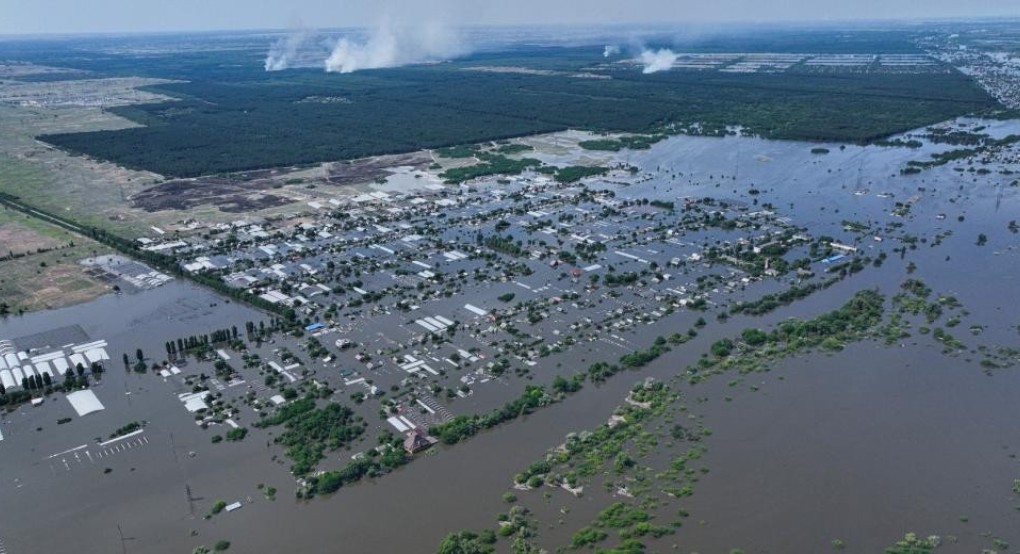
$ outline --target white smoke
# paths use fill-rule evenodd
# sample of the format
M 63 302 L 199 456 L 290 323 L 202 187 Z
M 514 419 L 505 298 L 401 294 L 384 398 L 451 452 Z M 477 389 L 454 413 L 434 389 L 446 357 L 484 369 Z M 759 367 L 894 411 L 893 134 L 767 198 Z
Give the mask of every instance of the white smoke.
M 620 54 L 621 50 L 619 46 L 613 45 L 606 45 L 603 54 L 604 58 L 608 58 L 612 56 Z
M 439 21 L 411 24 L 394 24 L 386 18 L 367 38 L 357 39 L 347 37 L 339 39 L 325 63 L 326 72 L 350 73 L 358 70 L 394 67 L 411 64 L 446 60 L 466 54 L 467 50 L 459 34 Z
M 643 71 L 644 74 L 650 74 L 662 71 L 666 71 L 671 70 L 678 57 L 671 49 L 660 49 L 656 51 L 648 49 L 646 49 L 640 53 L 640 63 L 644 66 Z
M 300 50 L 313 38 L 310 32 L 302 30 L 280 39 L 275 42 L 271 47 L 265 60 L 265 71 L 281 71 L 287 69 L 292 66 Z

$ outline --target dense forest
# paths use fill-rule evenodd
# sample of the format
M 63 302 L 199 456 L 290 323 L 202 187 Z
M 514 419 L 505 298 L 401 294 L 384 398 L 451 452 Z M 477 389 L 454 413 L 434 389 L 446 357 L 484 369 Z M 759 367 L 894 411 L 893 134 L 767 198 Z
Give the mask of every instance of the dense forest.
M 545 48 L 479 55 L 455 62 L 338 75 L 311 68 L 271 73 L 262 71 L 255 52 L 198 52 L 142 59 L 105 53 L 100 61 L 85 56 L 65 64 L 85 71 L 173 78 L 185 81 L 156 86 L 152 90 L 175 97 L 176 101 L 110 109 L 145 126 L 117 131 L 48 135 L 39 138 L 62 148 L 169 176 L 186 177 L 269 167 L 297 165 L 448 146 L 573 128 L 597 131 L 670 132 L 678 125 L 698 124 L 714 133 L 728 125 L 740 125 L 764 137 L 783 139 L 867 142 L 959 115 L 992 109 L 998 105 L 968 78 L 954 71 L 907 74 L 872 72 L 816 72 L 795 69 L 781 73 L 738 74 L 679 70 L 648 75 L 629 65 L 607 64 L 593 48 Z M 795 36 L 772 46 L 799 50 L 824 49 L 816 39 Z M 543 68 L 541 73 L 471 71 L 479 66 Z M 883 44 L 865 41 L 844 46 L 865 49 Z M 598 72 L 603 78 L 580 78 L 575 71 Z M 884 45 L 891 50 L 909 50 L 903 43 L 893 41 Z

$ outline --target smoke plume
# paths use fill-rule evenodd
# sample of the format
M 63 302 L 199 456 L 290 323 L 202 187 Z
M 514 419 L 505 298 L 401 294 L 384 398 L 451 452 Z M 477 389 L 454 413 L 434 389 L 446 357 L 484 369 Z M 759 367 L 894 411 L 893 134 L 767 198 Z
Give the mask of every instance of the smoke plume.
M 620 54 L 621 50 L 619 46 L 613 45 L 606 45 L 603 54 L 604 58 L 608 58 L 612 56 Z
M 467 50 L 457 32 L 440 22 L 429 22 L 412 25 L 405 24 L 395 25 L 387 18 L 366 37 L 361 38 L 345 37 L 338 41 L 325 63 L 326 72 L 350 73 L 358 70 L 394 67 L 408 64 L 441 61 L 466 54 Z
M 308 42 L 312 40 L 312 33 L 302 30 L 280 39 L 273 43 L 269 51 L 265 60 L 265 71 L 281 71 L 293 66 L 299 52 Z
M 662 71 L 668 71 L 672 68 L 678 57 L 672 50 L 666 49 L 660 49 L 656 51 L 650 49 L 646 49 L 640 53 L 640 61 L 643 66 L 643 74 L 650 74 Z

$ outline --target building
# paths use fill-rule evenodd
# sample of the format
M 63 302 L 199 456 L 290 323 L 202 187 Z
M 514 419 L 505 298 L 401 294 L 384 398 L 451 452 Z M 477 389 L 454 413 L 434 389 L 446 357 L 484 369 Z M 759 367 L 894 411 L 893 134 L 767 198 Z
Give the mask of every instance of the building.
M 419 429 L 415 428 L 407 433 L 404 443 L 404 449 L 409 454 L 414 454 L 420 452 L 429 448 L 436 442 L 433 438 L 426 435 Z
M 835 242 L 830 242 L 830 247 L 836 250 L 843 252 L 852 254 L 857 252 L 858 248 L 853 246 Z

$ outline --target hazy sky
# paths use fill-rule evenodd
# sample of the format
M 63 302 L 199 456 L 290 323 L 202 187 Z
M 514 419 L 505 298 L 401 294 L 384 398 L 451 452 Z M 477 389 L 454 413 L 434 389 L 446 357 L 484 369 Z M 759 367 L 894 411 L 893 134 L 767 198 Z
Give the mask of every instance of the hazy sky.
M 372 25 L 388 12 L 403 18 L 410 12 L 420 12 L 453 24 L 610 23 L 679 22 L 686 23 L 719 22 L 824 21 L 846 19 L 884 19 L 1007 16 L 1020 17 L 1020 0 L 396 0 L 0 0 L 0 34 L 131 32 L 188 30 L 278 29 L 302 26 L 321 28 Z

